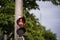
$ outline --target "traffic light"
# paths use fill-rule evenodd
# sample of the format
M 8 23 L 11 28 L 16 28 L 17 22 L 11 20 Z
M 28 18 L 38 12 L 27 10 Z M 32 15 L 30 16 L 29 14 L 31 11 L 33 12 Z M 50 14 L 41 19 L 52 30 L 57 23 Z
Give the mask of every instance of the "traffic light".
M 20 27 L 23 27 L 25 22 L 25 18 L 24 17 L 20 17 L 17 21 L 17 25 Z
M 21 17 L 17 20 L 17 24 L 20 28 L 17 29 L 17 33 L 19 36 L 20 37 L 24 36 L 23 35 L 26 31 L 25 26 L 24 28 L 25 18 L 24 17 Z
M 24 36 L 23 35 L 26 31 L 27 30 L 23 27 L 24 28 L 19 28 L 17 31 L 17 33 L 19 36 L 20 37 Z

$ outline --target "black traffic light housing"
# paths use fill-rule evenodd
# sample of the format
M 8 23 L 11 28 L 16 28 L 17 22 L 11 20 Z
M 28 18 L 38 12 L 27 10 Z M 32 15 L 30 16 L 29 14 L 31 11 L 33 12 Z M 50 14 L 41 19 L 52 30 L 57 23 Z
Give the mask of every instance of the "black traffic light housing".
M 26 31 L 26 29 L 24 28 L 20 28 L 17 30 L 17 34 L 20 36 L 22 36 Z

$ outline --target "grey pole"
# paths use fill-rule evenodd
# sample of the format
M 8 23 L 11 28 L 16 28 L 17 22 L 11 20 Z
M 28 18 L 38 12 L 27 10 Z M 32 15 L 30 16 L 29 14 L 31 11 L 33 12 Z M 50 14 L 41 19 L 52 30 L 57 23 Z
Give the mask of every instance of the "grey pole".
M 15 0 L 15 20 L 14 31 L 14 40 L 18 40 L 18 36 L 16 32 L 19 27 L 16 22 L 18 18 L 22 17 L 23 15 L 23 0 Z
M 4 31 L 4 40 L 7 40 L 7 31 Z
M 5 33 L 4 38 L 4 40 L 7 40 L 7 35 Z

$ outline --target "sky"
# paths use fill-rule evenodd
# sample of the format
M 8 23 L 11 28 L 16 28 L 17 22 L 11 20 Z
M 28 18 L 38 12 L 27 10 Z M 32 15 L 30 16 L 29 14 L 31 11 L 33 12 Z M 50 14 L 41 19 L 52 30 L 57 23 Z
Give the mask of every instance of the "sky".
M 35 18 L 38 18 L 40 23 L 46 27 L 46 29 L 51 29 L 51 31 L 57 34 L 57 40 L 60 40 L 60 5 L 57 6 L 52 4 L 51 2 L 47 2 L 37 1 L 37 3 L 39 6 L 40 10 L 36 10 L 38 9 L 34 10 L 33 9 L 29 12 L 31 13 L 35 13 L 33 14 L 37 17 Z

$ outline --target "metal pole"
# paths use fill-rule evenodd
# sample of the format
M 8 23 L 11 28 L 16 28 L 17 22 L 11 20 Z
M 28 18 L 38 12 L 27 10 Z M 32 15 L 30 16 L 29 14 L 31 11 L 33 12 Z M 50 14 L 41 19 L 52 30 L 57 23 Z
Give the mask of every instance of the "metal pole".
M 4 34 L 4 40 L 7 40 L 7 31 L 5 29 Z
M 14 31 L 14 40 L 18 40 L 18 36 L 16 32 L 19 27 L 16 22 L 18 18 L 23 16 L 23 0 L 15 0 L 15 20 Z
M 7 40 L 7 34 L 4 35 L 4 40 Z

